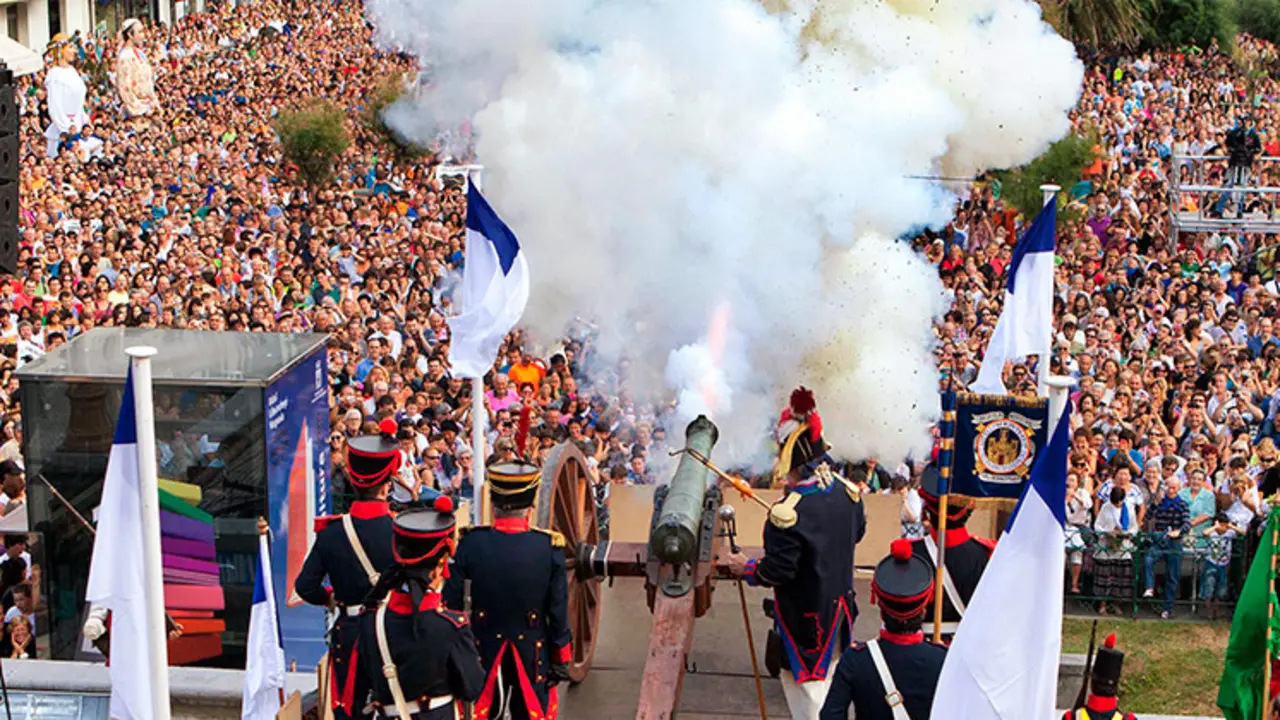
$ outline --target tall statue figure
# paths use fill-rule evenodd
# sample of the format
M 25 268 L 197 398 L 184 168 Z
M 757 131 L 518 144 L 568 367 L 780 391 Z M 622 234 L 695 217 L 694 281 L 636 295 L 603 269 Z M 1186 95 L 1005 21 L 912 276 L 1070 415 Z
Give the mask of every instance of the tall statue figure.
M 158 99 L 155 91 L 152 67 L 144 51 L 146 32 L 145 26 L 135 17 L 124 22 L 121 33 L 123 43 L 117 59 L 115 80 L 117 89 L 126 110 L 131 118 L 144 116 L 153 112 L 158 107 Z
M 77 55 L 76 48 L 65 34 L 60 33 L 54 37 L 49 46 L 49 53 L 54 64 L 47 70 L 45 83 L 50 121 L 45 133 L 47 144 L 47 157 L 51 159 L 58 157 L 62 135 L 74 133 L 89 122 L 89 115 L 85 107 L 87 88 L 79 72 L 72 64 Z

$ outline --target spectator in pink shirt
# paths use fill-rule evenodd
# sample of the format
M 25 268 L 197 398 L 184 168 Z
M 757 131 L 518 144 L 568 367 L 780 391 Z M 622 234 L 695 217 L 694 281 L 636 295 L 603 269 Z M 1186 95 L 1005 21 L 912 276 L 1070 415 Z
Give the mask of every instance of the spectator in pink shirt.
M 507 376 L 503 374 L 494 374 L 493 379 L 493 389 L 486 391 L 492 412 L 497 412 L 519 404 L 520 396 L 512 386 Z

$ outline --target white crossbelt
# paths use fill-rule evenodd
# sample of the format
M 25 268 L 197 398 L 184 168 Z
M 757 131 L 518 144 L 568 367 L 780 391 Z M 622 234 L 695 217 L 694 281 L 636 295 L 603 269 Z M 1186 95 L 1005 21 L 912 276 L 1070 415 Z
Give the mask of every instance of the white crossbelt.
M 454 702 L 454 699 L 452 695 L 431 698 L 427 703 L 425 707 L 416 701 L 410 701 L 405 703 L 406 710 L 412 715 L 421 712 L 434 710 L 445 707 Z M 384 717 L 391 718 L 395 718 L 400 717 L 399 711 L 393 706 L 381 708 L 381 712 Z
M 385 619 L 388 607 L 389 594 L 380 604 L 375 619 L 375 625 L 376 635 L 383 673 L 386 679 L 394 701 L 394 708 L 397 714 L 391 717 L 410 718 L 413 714 L 405 697 L 400 683 L 398 679 L 398 670 L 392 658 L 386 634 Z M 387 713 L 385 707 L 382 712 Z
M 945 635 L 956 635 L 960 622 L 943 622 L 940 626 L 940 634 Z M 926 636 L 932 636 L 934 629 L 934 623 L 927 622 L 922 624 L 922 629 Z
M 866 644 L 886 694 L 885 699 L 891 710 L 894 720 L 912 720 L 904 707 L 902 695 L 898 690 L 878 643 L 878 640 L 873 640 Z
M 374 568 L 360 541 L 359 537 L 355 529 L 353 521 L 349 514 L 343 514 L 342 519 L 342 525 L 346 536 L 353 551 L 366 574 L 370 585 L 377 586 L 380 575 Z
M 948 569 L 942 564 L 944 589 L 947 597 L 962 618 L 966 611 L 966 606 L 954 584 Z M 931 536 L 926 535 L 924 539 L 925 544 L 936 569 L 939 565 L 938 558 L 939 552 L 935 542 Z

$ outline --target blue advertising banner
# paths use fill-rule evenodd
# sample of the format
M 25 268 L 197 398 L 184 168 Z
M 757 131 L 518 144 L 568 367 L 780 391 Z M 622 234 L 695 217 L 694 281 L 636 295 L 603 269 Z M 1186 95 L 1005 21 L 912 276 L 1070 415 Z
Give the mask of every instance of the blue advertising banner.
M 325 612 L 323 608 L 306 604 L 294 593 L 294 583 L 314 539 L 314 518 L 330 513 L 328 436 L 329 418 L 327 356 L 322 347 L 269 385 L 266 391 L 267 437 L 267 483 L 269 499 L 269 523 L 272 531 L 273 581 L 287 664 L 296 661 L 299 670 L 312 670 L 325 652 Z
M 942 432 L 944 440 L 940 461 L 944 477 L 949 476 L 947 492 L 973 497 L 1018 498 L 1029 475 L 1034 459 L 1048 442 L 1048 398 L 949 393 L 943 397 L 944 409 Z

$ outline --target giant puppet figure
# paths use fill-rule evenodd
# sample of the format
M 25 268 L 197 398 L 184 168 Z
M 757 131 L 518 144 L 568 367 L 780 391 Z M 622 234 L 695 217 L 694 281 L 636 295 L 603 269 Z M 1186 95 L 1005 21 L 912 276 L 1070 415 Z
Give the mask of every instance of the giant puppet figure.
M 54 65 L 47 70 L 45 82 L 49 116 L 49 123 L 45 132 L 47 143 L 47 157 L 51 159 L 58 157 L 62 135 L 76 132 L 91 120 L 85 106 L 87 87 L 79 72 L 72 63 L 77 54 L 76 48 L 65 34 L 60 33 L 50 42 L 49 51 Z
M 134 118 L 149 115 L 158 108 L 158 100 L 154 85 L 154 77 L 151 64 L 145 53 L 146 28 L 138 19 L 132 18 L 124 22 L 121 32 L 122 44 L 117 60 L 115 71 L 115 84 L 129 117 Z
M 864 507 L 856 487 L 834 472 L 811 390 L 801 387 L 792 393 L 789 405 L 782 413 L 777 431 L 780 449 L 774 474 L 784 482 L 784 495 L 771 511 L 763 533 L 764 555 L 750 561 L 738 553 L 730 557 L 730 567 L 751 585 L 773 588 L 775 599 L 774 619 L 785 657 L 780 680 L 793 720 L 818 720 L 840 653 L 850 644 L 853 622 L 857 614 L 853 588 L 854 546 L 865 534 Z

